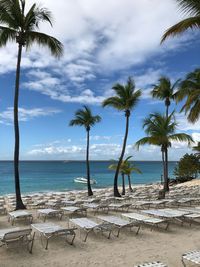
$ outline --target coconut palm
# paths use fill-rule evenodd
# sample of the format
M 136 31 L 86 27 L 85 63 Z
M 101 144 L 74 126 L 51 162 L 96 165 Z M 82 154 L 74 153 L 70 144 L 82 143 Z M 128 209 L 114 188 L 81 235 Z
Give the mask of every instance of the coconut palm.
M 41 22 L 48 22 L 52 27 L 52 17 L 51 12 L 46 9 L 33 4 L 29 10 L 25 14 L 26 0 L 0 0 L 0 47 L 6 46 L 9 41 L 16 42 L 18 46 L 18 52 L 16 74 L 15 86 L 14 109 L 14 122 L 15 138 L 14 161 L 15 189 L 16 193 L 16 209 L 24 209 L 25 207 L 22 201 L 21 196 L 20 186 L 19 167 L 19 134 L 18 111 L 18 103 L 19 93 L 20 75 L 21 63 L 22 51 L 24 47 L 30 48 L 33 43 L 36 43 L 42 46 L 49 48 L 53 56 L 58 57 L 62 55 L 63 50 L 63 46 L 58 40 L 53 37 L 37 31 L 39 28 Z
M 171 82 L 169 78 L 164 76 L 162 77 L 160 77 L 158 81 L 158 84 L 155 84 L 153 89 L 151 92 L 152 97 L 162 100 L 165 100 L 166 112 L 166 116 L 168 116 L 169 111 L 169 107 L 171 103 L 171 100 L 174 100 L 174 91 L 179 81 L 178 79 L 173 85 Z
M 173 26 L 168 29 L 167 30 L 162 37 L 161 42 L 161 43 L 165 41 L 168 37 L 172 36 L 176 36 L 179 35 L 189 29 L 199 29 L 200 27 L 200 5 L 199 0 L 176 0 L 181 10 L 189 17 L 179 22 Z
M 141 171 L 136 167 L 131 164 L 129 160 L 133 156 L 130 156 L 123 160 L 120 166 L 120 171 L 122 178 L 122 195 L 125 195 L 125 175 L 129 176 L 128 177 L 129 187 L 129 191 L 132 192 L 133 192 L 133 190 L 131 184 L 131 174 L 132 172 L 141 173 Z M 111 164 L 108 168 L 112 170 L 116 170 L 117 166 L 117 164 Z
M 129 187 L 129 191 L 132 192 L 133 192 L 132 186 L 131 183 L 131 176 L 132 172 L 134 172 L 140 174 L 142 173 L 139 168 L 138 168 L 130 163 L 129 159 L 132 157 L 130 156 L 128 157 L 124 160 L 124 167 L 123 167 L 125 175 L 127 175 L 128 179 Z
M 75 114 L 75 118 L 70 121 L 69 125 L 72 126 L 83 126 L 85 129 L 87 133 L 87 141 L 86 158 L 87 176 L 88 195 L 89 196 L 93 195 L 92 189 L 91 188 L 90 177 L 90 173 L 89 154 L 89 149 L 90 131 L 91 127 L 92 127 L 97 123 L 101 121 L 101 117 L 99 115 L 93 116 L 91 109 L 87 106 L 83 106 L 83 109 L 81 109 L 77 110 Z
M 179 88 L 178 92 L 176 94 L 176 99 L 178 103 L 184 99 L 186 99 L 186 100 L 181 110 L 182 111 L 183 111 L 188 115 L 187 118 L 189 122 L 193 123 L 197 122 L 200 118 L 200 69 L 196 69 L 196 70 L 188 74 L 187 73 L 186 79 L 181 82 Z
M 174 113 L 170 114 L 168 117 L 164 116 L 159 113 L 153 113 L 155 114 L 151 114 L 146 118 L 143 123 L 143 127 L 147 136 L 137 141 L 135 145 L 138 148 L 142 145 L 148 144 L 153 145 L 159 146 L 161 148 L 162 154 L 165 156 L 162 158 L 163 162 L 163 166 L 164 188 L 164 192 L 169 191 L 168 176 L 168 150 L 171 146 L 173 141 L 186 142 L 189 144 L 193 142 L 193 140 L 191 136 L 184 133 L 175 133 L 177 126 L 177 124 L 174 119 Z
M 105 99 L 102 104 L 103 107 L 109 106 L 114 108 L 118 110 L 119 111 L 124 111 L 126 119 L 126 126 L 124 139 L 121 153 L 116 170 L 114 178 L 114 196 L 119 197 L 120 197 L 120 194 L 118 190 L 118 178 L 120 166 L 124 156 L 125 152 L 128 135 L 129 125 L 129 120 L 131 113 L 131 112 L 136 106 L 138 102 L 141 95 L 141 90 L 139 90 L 135 91 L 135 84 L 132 78 L 129 77 L 127 83 L 128 84 L 123 85 L 118 83 L 113 86 L 112 88 L 116 94 L 115 96 Z
M 120 166 L 119 171 L 121 173 L 122 181 L 122 195 L 125 195 L 125 176 L 124 167 L 123 162 L 124 164 L 123 160 Z M 118 164 L 111 164 L 108 168 L 111 170 L 115 170 L 116 171 Z

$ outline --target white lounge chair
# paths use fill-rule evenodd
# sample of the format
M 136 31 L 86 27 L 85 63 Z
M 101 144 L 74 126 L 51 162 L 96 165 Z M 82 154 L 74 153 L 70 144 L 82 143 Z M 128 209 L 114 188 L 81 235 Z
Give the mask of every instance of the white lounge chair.
M 66 238 L 66 242 L 67 241 L 67 237 L 68 235 L 72 236 L 72 239 L 70 243 L 72 246 L 76 235 L 75 230 L 77 229 L 75 228 L 65 228 L 55 224 L 51 223 L 37 223 L 35 224 L 31 224 L 32 229 L 34 232 L 38 232 L 40 235 L 42 239 L 43 236 L 46 240 L 46 243 L 45 248 L 47 251 L 49 241 L 52 237 L 63 236 Z
M 200 262 L 200 251 L 189 251 L 191 252 L 184 253 L 182 256 L 182 262 L 184 267 L 186 267 L 186 265 L 185 261 L 188 261 L 195 264 L 199 266 Z
M 10 212 L 8 214 L 8 221 L 11 221 L 12 226 L 15 222 L 15 220 L 20 219 L 29 221 L 29 223 L 32 223 L 33 218 L 32 214 L 24 210 L 18 210 Z
M 109 207 L 108 208 L 108 203 L 104 202 L 106 203 L 97 203 L 99 204 L 93 203 L 86 204 L 82 205 L 86 208 L 95 210 L 94 211 L 94 215 L 96 215 L 96 212 L 97 214 L 100 210 L 102 211 L 106 211 L 104 212 L 108 213 Z
M 162 219 L 158 218 L 154 218 L 149 216 L 137 213 L 125 213 L 121 215 L 123 216 L 130 219 L 131 220 L 139 222 L 142 222 L 144 224 L 150 225 L 152 226 L 151 229 L 152 230 L 154 226 L 158 226 L 159 224 L 166 223 L 166 227 L 165 229 L 167 230 L 169 225 L 169 221 Z
M 70 222 L 75 225 L 86 232 L 86 235 L 83 241 L 86 242 L 88 236 L 90 232 L 97 230 L 98 231 L 104 232 L 108 232 L 108 239 L 109 239 L 111 234 L 112 228 L 111 224 L 110 223 L 105 224 L 105 223 L 100 224 L 90 219 L 86 218 L 77 218 L 75 219 L 70 219 Z
M 158 262 L 145 263 L 134 266 L 135 267 L 167 267 L 167 265 L 165 265 L 165 264 L 158 261 Z
M 131 222 L 128 221 L 116 216 L 98 216 L 98 218 L 108 223 L 110 223 L 115 226 L 118 230 L 117 235 L 118 238 L 119 236 L 120 231 L 122 228 L 129 227 L 130 229 L 135 226 L 136 227 L 138 227 L 136 234 L 138 234 L 140 229 L 140 227 L 141 225 L 137 223 Z
M 58 216 L 61 220 L 62 212 L 61 210 L 57 210 L 49 208 L 50 209 L 38 209 L 37 211 L 38 215 L 38 219 L 39 217 L 43 217 L 43 221 L 45 222 L 48 216 L 49 217 L 54 217 Z
M 129 207 L 130 209 L 131 204 L 130 203 L 126 203 L 122 204 L 121 202 L 121 204 L 117 203 L 111 203 L 113 204 L 109 204 L 108 208 L 112 210 L 113 210 L 117 211 L 120 210 L 124 211 L 122 210 L 128 211 Z
M 62 207 L 61 209 L 63 213 L 62 212 L 61 218 L 62 220 L 62 216 L 67 213 L 68 213 L 71 218 L 73 215 L 74 214 L 81 213 L 84 217 L 84 215 L 87 216 L 87 209 L 82 207 L 70 206 L 66 206 L 68 207 Z
M 29 251 L 29 253 L 32 253 L 33 244 L 35 234 L 31 235 L 32 230 L 30 229 L 10 228 L 12 229 L 4 229 L 0 230 L 0 247 L 5 245 L 8 248 L 9 245 L 13 243 L 21 243 L 21 245 L 26 245 Z M 19 245 L 18 246 L 19 248 Z

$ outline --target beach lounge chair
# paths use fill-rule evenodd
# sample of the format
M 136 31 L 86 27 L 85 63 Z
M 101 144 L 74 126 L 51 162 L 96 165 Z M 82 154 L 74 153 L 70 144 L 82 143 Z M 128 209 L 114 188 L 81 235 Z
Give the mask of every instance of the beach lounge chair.
M 102 211 L 106 211 L 104 212 L 108 213 L 109 208 L 107 203 L 98 203 L 100 204 L 92 203 L 88 203 L 90 204 L 86 204 L 82 205 L 86 208 L 95 210 L 94 211 L 94 215 L 96 215 L 96 212 L 97 214 L 100 210 Z
M 67 213 L 68 213 L 71 218 L 73 215 L 74 214 L 81 213 L 83 215 L 87 216 L 87 209 L 82 207 L 70 206 L 66 206 L 68 207 L 62 207 L 61 209 L 63 213 L 62 212 L 61 218 L 62 220 L 62 216 Z
M 129 227 L 130 229 L 135 226 L 136 227 L 138 227 L 136 234 L 138 234 L 140 229 L 140 224 L 132 222 L 130 222 L 119 217 L 115 216 L 98 216 L 98 218 L 105 222 L 110 223 L 115 226 L 118 230 L 117 235 L 118 238 L 119 236 L 120 230 L 123 228 Z
M 0 230 L 0 247 L 5 245 L 8 248 L 9 245 L 17 242 L 19 248 L 19 243 L 20 241 L 20 246 L 25 245 L 26 245 L 29 251 L 29 253 L 32 253 L 33 244 L 35 234 L 31 235 L 32 230 L 30 229 L 22 229 L 15 227 L 17 228 L 4 229 Z
M 181 222 L 182 225 L 184 220 L 184 215 L 188 214 L 188 212 L 178 210 L 166 209 L 153 209 L 151 210 L 142 210 L 143 213 L 158 217 L 167 219 L 171 221 L 176 221 Z
M 189 251 L 191 252 L 184 253 L 182 256 L 182 263 L 184 267 L 186 267 L 186 265 L 185 261 L 192 262 L 190 263 L 197 264 L 199 267 L 200 261 L 200 251 Z
M 43 237 L 46 241 L 45 248 L 47 251 L 49 241 L 51 238 L 61 236 L 65 237 L 66 242 L 67 240 L 68 235 L 72 236 L 72 241 L 71 239 L 70 245 L 74 245 L 73 244 L 76 234 L 75 232 L 76 228 L 66 228 L 62 227 L 59 225 L 51 223 L 37 223 L 35 224 L 31 224 L 31 227 L 35 234 L 35 232 L 38 232 L 40 234 L 41 240 L 41 242 Z
M 56 216 L 60 218 L 60 220 L 62 216 L 62 212 L 61 210 L 57 210 L 49 208 L 50 209 L 39 209 L 37 210 L 38 216 L 38 218 L 43 217 L 43 221 L 45 222 L 48 216 L 49 217 L 56 217 Z
M 109 209 L 117 211 L 119 210 L 123 211 L 124 210 L 128 212 L 129 207 L 130 209 L 131 204 L 129 203 L 120 204 L 116 203 L 112 203 L 114 204 L 109 204 L 108 207 Z
M 77 218 L 75 219 L 70 219 L 70 222 L 75 225 L 79 227 L 81 232 L 81 230 L 82 230 L 86 232 L 86 235 L 83 241 L 86 242 L 88 236 L 90 232 L 97 230 L 98 231 L 104 232 L 108 232 L 108 240 L 110 237 L 112 229 L 112 225 L 109 223 L 104 223 L 100 224 L 96 222 L 93 220 L 86 218 Z
M 166 223 L 166 227 L 165 229 L 167 230 L 169 225 L 169 221 L 163 219 L 157 218 L 153 218 L 149 216 L 137 213 L 125 213 L 121 215 L 127 218 L 129 218 L 129 220 L 131 220 L 143 223 L 144 224 L 150 225 L 152 226 L 151 229 L 152 230 L 154 226 L 156 226 L 158 227 L 159 223 L 160 224 Z
M 8 221 L 10 221 L 13 226 L 15 222 L 15 220 L 19 219 L 17 220 L 25 220 L 29 222 L 30 223 L 32 223 L 33 218 L 32 214 L 24 210 L 16 210 L 18 211 L 13 211 L 8 213 Z
M 135 267 L 167 267 L 167 265 L 165 265 L 165 264 L 158 261 L 157 262 L 145 263 L 134 266 Z

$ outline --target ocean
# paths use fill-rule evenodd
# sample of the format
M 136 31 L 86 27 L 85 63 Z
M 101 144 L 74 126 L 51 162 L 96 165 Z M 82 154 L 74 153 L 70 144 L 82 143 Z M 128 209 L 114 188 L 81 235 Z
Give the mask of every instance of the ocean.
M 22 193 L 56 191 L 77 190 L 86 189 L 86 185 L 74 183 L 73 178 L 86 176 L 86 165 L 84 161 L 20 161 L 20 173 L 21 189 Z M 156 182 L 160 182 L 162 171 L 162 162 L 148 161 L 134 161 L 134 165 L 142 171 L 142 174 L 132 174 L 132 181 L 133 185 L 154 183 Z M 91 169 L 91 178 L 97 180 L 97 184 L 92 186 L 94 188 L 105 188 L 113 185 L 114 172 L 108 169 L 108 166 L 113 162 L 107 161 L 91 161 L 90 165 Z M 0 161 L 0 195 L 11 193 L 14 193 L 14 185 L 13 162 L 9 161 Z M 176 162 L 169 162 L 169 177 L 173 179 L 173 172 Z M 121 184 L 121 176 L 119 176 L 119 184 Z

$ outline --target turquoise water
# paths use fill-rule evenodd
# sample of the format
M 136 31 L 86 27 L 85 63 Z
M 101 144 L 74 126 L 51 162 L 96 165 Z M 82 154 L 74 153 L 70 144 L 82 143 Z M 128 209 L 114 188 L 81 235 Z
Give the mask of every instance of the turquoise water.
M 74 183 L 73 179 L 81 176 L 85 176 L 86 171 L 85 162 L 81 161 L 72 161 L 68 162 L 60 161 L 22 161 L 20 164 L 21 191 L 24 193 L 33 192 L 56 191 L 80 189 L 86 189 L 85 185 L 78 184 Z M 132 180 L 133 184 L 145 184 L 160 181 L 162 170 L 162 162 L 149 162 L 135 161 L 134 163 L 142 172 L 142 174 L 132 174 Z M 114 172 L 107 169 L 111 162 L 108 161 L 95 161 L 91 163 L 91 177 L 98 181 L 98 184 L 92 187 L 99 188 L 107 187 L 113 185 L 113 180 Z M 5 161 L 0 161 L 0 195 L 10 193 L 14 193 L 14 185 L 13 162 Z M 173 178 L 173 170 L 177 162 L 169 162 L 169 177 Z M 122 182 L 119 176 L 119 184 Z

